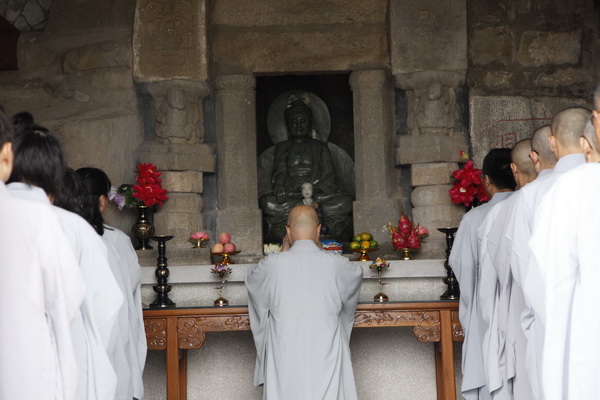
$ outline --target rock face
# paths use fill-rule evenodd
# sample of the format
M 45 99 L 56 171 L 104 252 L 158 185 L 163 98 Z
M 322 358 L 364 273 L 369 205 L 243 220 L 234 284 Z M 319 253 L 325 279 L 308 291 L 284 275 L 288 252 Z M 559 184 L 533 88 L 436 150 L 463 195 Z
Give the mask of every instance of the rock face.
M 257 76 L 321 75 L 346 74 L 351 91 L 353 134 L 343 140 L 352 141 L 356 200 L 353 206 L 355 232 L 371 231 L 382 247 L 380 255 L 393 256 L 384 225 L 399 218 L 402 209 L 432 233 L 416 256 L 422 258 L 444 258 L 445 238 L 436 228 L 458 225 L 464 209 L 451 203 L 447 191 L 453 183 L 450 173 L 460 164 L 459 151 L 468 151 L 478 168 L 489 148 L 510 146 L 568 106 L 590 106 L 591 93 L 600 76 L 598 12 L 591 1 L 385 0 L 275 1 L 253 0 L 0 0 L 0 15 L 20 33 L 16 55 L 19 69 L 0 72 L 0 103 L 10 113 L 29 110 L 39 123 L 58 131 L 72 167 L 95 166 L 104 169 L 116 185 L 133 182 L 137 162 L 152 162 L 161 170 L 170 199 L 153 214 L 157 232 L 176 235 L 168 244 L 169 265 L 211 264 L 208 249 L 191 250 L 187 239 L 192 232 L 205 230 L 214 238 L 220 231 L 230 232 L 241 252 L 233 261 L 255 262 L 261 255 L 261 212 L 258 206 L 257 163 Z M 190 396 L 220 392 L 220 398 L 259 399 L 262 393 L 214 381 L 223 375 L 200 378 L 197 371 L 213 371 L 220 360 L 224 369 L 236 361 L 236 352 L 223 360 L 217 346 L 211 355 L 199 357 L 211 368 L 190 368 Z M 395 363 L 404 367 L 389 379 L 356 376 L 361 399 L 380 398 L 395 389 L 393 376 L 414 372 L 414 365 Z M 415 384 L 399 397 L 430 398 L 435 394 L 431 365 L 418 368 Z M 161 358 L 147 367 L 148 400 L 163 398 Z M 129 233 L 137 214 L 110 206 L 107 222 Z M 139 252 L 142 265 L 156 265 L 156 252 Z M 421 294 L 412 279 L 401 284 Z M 413 359 L 422 361 L 433 354 L 417 354 Z M 252 366 L 253 353 L 248 351 L 247 365 Z M 426 291 L 428 298 L 436 297 L 436 292 Z

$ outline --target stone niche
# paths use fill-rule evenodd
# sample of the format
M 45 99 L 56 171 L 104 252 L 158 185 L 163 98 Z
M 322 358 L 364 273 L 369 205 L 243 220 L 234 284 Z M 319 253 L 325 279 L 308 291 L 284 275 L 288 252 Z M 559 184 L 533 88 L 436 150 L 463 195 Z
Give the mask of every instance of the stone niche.
M 284 122 L 285 101 L 292 95 L 308 94 L 312 99 L 309 105 L 313 110 L 313 135 L 319 139 L 327 142 L 334 164 L 337 184 L 343 193 L 355 199 L 354 129 L 353 125 L 352 94 L 349 84 L 349 74 L 328 74 L 324 75 L 302 75 L 268 76 L 257 78 L 257 100 L 256 104 L 257 116 L 258 193 L 259 198 L 272 192 L 271 180 L 273 167 L 275 144 L 289 138 Z M 331 238 L 347 242 L 353 231 L 352 215 L 350 215 L 347 235 L 337 235 Z M 263 211 L 263 241 L 269 241 L 269 228 Z

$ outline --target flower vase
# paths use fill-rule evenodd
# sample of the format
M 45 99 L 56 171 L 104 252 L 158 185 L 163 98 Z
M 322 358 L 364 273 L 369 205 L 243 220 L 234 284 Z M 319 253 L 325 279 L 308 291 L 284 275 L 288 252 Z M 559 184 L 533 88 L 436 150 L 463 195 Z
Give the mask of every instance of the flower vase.
M 400 260 L 413 260 L 413 258 L 412 253 L 414 249 L 410 248 L 402 248 L 398 249 L 395 249 L 400 252 L 401 252 Z
M 193 243 L 193 247 L 191 248 L 204 248 L 207 241 L 206 239 L 191 239 L 189 240 Z
M 137 250 L 150 250 L 154 248 L 149 245 L 149 240 L 154 234 L 155 229 L 149 218 L 149 207 L 142 205 L 137 207 L 138 215 L 137 221 L 133 225 L 131 231 L 133 235 L 138 241 L 139 244 L 134 248 Z
M 380 291 L 374 297 L 374 302 L 388 302 L 389 298 L 383 291 L 383 286 L 386 284 L 381 282 L 382 268 L 377 268 L 378 278 L 378 282 L 380 287 Z

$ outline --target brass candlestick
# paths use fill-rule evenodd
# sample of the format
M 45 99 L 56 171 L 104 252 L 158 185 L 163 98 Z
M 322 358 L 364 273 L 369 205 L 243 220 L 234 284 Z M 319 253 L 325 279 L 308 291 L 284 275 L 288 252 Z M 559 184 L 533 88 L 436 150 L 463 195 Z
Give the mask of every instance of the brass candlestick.
M 374 297 L 374 302 L 387 302 L 389 299 L 387 295 L 383 291 L 383 286 L 388 283 L 382 283 L 381 278 L 383 270 L 389 267 L 389 263 L 386 263 L 386 260 L 381 258 L 377 258 L 375 262 L 369 266 L 369 268 L 377 271 L 377 276 L 380 288 L 380 291 Z
M 217 274 L 221 281 L 221 285 L 215 288 L 219 290 L 219 297 L 214 301 L 213 305 L 221 307 L 230 305 L 227 299 L 223 297 L 222 292 L 227 281 L 224 277 L 232 272 L 232 268 L 228 267 L 229 264 L 224 264 L 220 263 L 222 264 L 217 264 L 211 269 L 211 273 Z
M 161 307 L 159 308 L 173 307 L 176 305 L 173 301 L 169 299 L 168 294 L 171 290 L 172 286 L 167 284 L 170 273 L 167 266 L 166 249 L 166 242 L 174 237 L 173 236 L 165 235 L 158 235 L 151 238 L 158 242 L 158 249 L 157 268 L 154 275 L 157 277 L 158 285 L 153 286 L 153 290 L 157 293 L 157 298 L 154 302 L 150 304 L 150 307 Z
M 446 259 L 444 263 L 444 266 L 447 271 L 447 277 L 442 280 L 449 287 L 440 297 L 440 299 L 445 300 L 456 300 L 460 298 L 460 291 L 459 284 L 449 263 L 449 258 L 452 248 L 454 239 L 454 235 L 458 229 L 457 227 L 450 227 L 446 228 L 438 228 L 438 230 L 446 235 L 446 241 L 447 247 L 445 252 L 446 256 Z

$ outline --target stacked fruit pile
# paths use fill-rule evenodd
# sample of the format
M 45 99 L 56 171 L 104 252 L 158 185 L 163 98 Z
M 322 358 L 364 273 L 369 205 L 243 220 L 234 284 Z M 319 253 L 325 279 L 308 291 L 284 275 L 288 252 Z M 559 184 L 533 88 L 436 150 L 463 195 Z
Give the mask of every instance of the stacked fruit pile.
M 360 234 L 356 234 L 353 238 L 353 240 L 350 244 L 350 250 L 361 250 L 376 249 L 379 247 L 378 242 L 374 240 L 372 234 L 364 232 Z
M 216 243 L 212 246 L 211 251 L 213 253 L 234 253 L 237 249 L 235 244 L 231 242 L 231 237 L 229 233 L 225 233 L 220 233 L 218 237 L 219 243 Z

